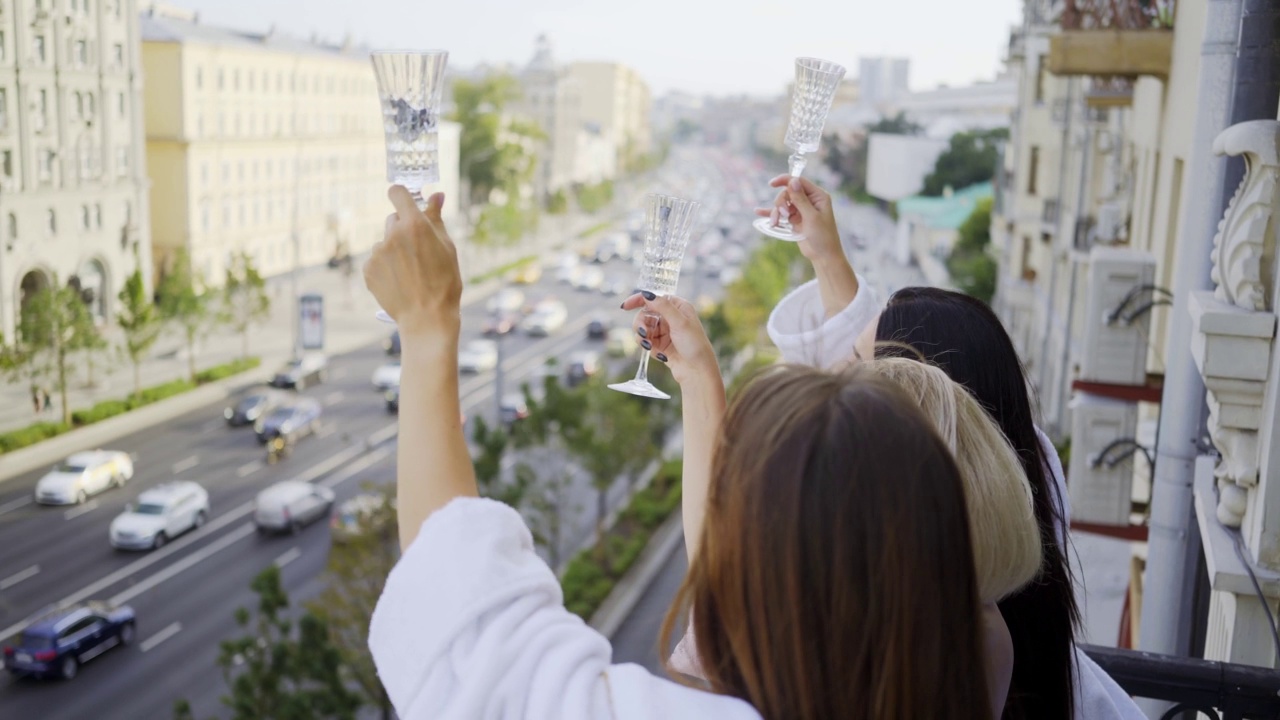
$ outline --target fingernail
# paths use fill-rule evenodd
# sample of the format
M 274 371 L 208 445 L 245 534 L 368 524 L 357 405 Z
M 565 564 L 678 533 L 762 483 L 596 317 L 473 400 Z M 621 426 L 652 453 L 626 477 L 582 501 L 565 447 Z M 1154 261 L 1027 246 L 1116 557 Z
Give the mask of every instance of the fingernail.
M 655 358 L 664 363 L 668 363 L 668 359 L 663 353 L 656 353 Z
M 445 193 L 441 192 L 436 195 L 436 197 L 434 205 L 437 210 L 441 209 L 445 201 Z
M 648 350 L 652 349 L 652 345 L 650 341 L 646 340 L 641 340 L 641 344 L 644 349 Z
M 636 331 L 638 335 L 642 338 L 647 338 L 647 333 L 644 327 L 637 327 Z
M 801 185 L 799 177 L 793 177 L 790 181 L 789 185 L 792 190 L 801 190 Z
M 641 294 L 647 301 L 652 301 L 656 299 L 656 294 L 650 291 L 645 290 L 641 290 Z
M 624 302 L 620 304 L 620 309 L 625 309 L 626 302 L 624 300 Z

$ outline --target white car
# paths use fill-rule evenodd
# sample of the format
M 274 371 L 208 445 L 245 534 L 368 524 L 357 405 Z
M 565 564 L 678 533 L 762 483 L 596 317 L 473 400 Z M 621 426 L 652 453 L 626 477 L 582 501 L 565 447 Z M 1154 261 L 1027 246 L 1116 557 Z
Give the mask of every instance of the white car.
M 605 277 L 603 272 L 600 268 L 592 267 L 588 267 L 582 269 L 573 284 L 576 289 L 586 291 L 599 290 L 604 281 Z
M 520 310 L 525 302 L 525 298 L 524 293 L 518 290 L 510 288 L 506 288 L 499 291 L 487 301 L 487 307 L 489 314 L 500 313 L 514 313 Z
M 473 340 L 459 351 L 458 362 L 459 371 L 465 373 L 481 373 L 494 369 L 498 363 L 498 347 L 496 342 L 491 340 Z
M 115 518 L 110 525 L 109 536 L 111 545 L 118 549 L 146 550 L 162 548 L 168 541 L 188 531 L 201 527 L 207 519 L 210 512 L 208 495 L 205 489 L 195 482 L 187 481 L 177 481 L 155 487 L 140 494 L 136 503 L 128 505 L 125 511 Z
M 525 331 L 530 335 L 547 336 L 563 327 L 567 321 L 567 307 L 559 301 L 548 301 L 538 305 L 534 310 L 524 321 L 522 325 Z
M 401 363 L 398 361 L 385 364 L 376 369 L 372 376 L 371 381 L 374 387 L 380 391 L 385 391 L 399 386 L 401 375 Z
M 35 489 L 35 501 L 42 504 L 79 504 L 85 502 L 89 497 L 114 487 L 121 487 L 133 477 L 134 471 L 132 459 L 127 453 L 116 451 L 97 450 L 74 454 L 54 468 L 37 482 Z
M 253 520 L 259 533 L 283 532 L 296 533 L 304 526 L 327 516 L 334 503 L 335 496 L 332 490 L 305 481 L 289 480 L 276 483 L 261 491 L 255 499 Z

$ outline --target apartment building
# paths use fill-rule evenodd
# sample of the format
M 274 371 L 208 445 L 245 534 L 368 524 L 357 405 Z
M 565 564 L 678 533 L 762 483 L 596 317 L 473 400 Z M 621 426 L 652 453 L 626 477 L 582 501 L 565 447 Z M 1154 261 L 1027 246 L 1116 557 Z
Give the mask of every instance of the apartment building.
M 537 149 L 537 167 L 534 174 L 534 194 L 540 201 L 576 182 L 579 169 L 578 153 L 582 128 L 580 87 L 566 67 L 556 63 L 551 43 L 547 35 L 540 35 L 536 40 L 534 56 L 518 75 L 523 91 L 519 111 L 529 116 L 542 129 L 543 137 Z
M 186 249 L 198 274 L 210 285 L 220 285 L 232 254 L 248 251 L 268 277 L 324 262 L 341 249 L 359 254 L 381 238 L 387 212 L 384 133 L 376 86 L 367 51 L 348 42 L 337 44 L 294 38 L 269 30 L 261 34 L 208 26 L 194 13 L 153 5 L 141 16 L 143 65 L 149 79 L 146 95 L 147 159 L 152 178 L 152 221 L 156 271 L 162 273 L 178 249 Z M 457 214 L 458 126 L 441 123 L 439 158 L 446 218 Z
M 109 323 L 122 281 L 141 262 L 145 268 L 150 262 L 146 167 L 142 138 L 142 80 L 137 9 L 135 0 L 71 0 L 56 3 L 38 0 L 0 0 L 0 237 L 0 330 L 5 338 L 14 338 L 22 305 L 31 294 L 52 283 L 77 285 L 98 321 Z
M 598 128 L 601 134 L 612 142 L 616 150 L 618 167 L 623 170 L 631 163 L 652 151 L 651 98 L 649 87 L 632 68 L 616 62 L 575 62 L 570 65 L 570 76 L 577 82 L 580 99 L 580 116 L 583 122 Z

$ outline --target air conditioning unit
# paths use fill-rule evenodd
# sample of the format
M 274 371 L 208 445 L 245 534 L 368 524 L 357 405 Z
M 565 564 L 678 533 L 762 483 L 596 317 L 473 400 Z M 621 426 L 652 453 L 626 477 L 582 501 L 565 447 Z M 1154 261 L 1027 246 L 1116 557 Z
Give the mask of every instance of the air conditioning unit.
M 1112 243 L 1122 240 L 1121 236 L 1124 220 L 1122 209 L 1118 203 L 1108 202 L 1098 207 L 1095 239 L 1099 242 L 1106 243 Z
M 1120 445 L 1107 449 L 1118 440 L 1133 440 L 1137 433 L 1137 404 L 1078 392 L 1072 399 L 1072 430 L 1068 482 L 1072 519 L 1091 523 L 1128 526 L 1130 520 L 1134 458 L 1141 458 L 1141 452 L 1131 453 L 1131 446 Z M 1117 462 L 1113 460 L 1130 452 L 1127 459 Z
M 1084 343 L 1080 357 L 1080 380 L 1134 386 L 1145 385 L 1150 318 L 1149 304 L 1152 300 L 1152 286 L 1155 275 L 1155 258 L 1148 252 L 1123 248 L 1095 246 L 1091 249 L 1088 277 L 1088 299 L 1083 337 Z

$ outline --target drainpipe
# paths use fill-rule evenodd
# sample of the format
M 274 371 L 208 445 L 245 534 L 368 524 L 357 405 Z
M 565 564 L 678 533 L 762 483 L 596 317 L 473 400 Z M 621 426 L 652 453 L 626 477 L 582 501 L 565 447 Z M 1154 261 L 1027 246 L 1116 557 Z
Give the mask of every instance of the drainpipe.
M 1067 431 L 1065 423 L 1067 401 L 1070 393 L 1068 381 L 1070 377 L 1070 351 L 1076 299 L 1079 264 L 1074 253 L 1075 246 L 1074 239 L 1078 230 L 1074 225 L 1080 221 L 1086 204 L 1086 196 L 1092 186 L 1090 175 L 1092 166 L 1091 161 L 1093 150 L 1093 128 L 1086 119 L 1081 149 L 1080 172 L 1073 224 L 1073 234 L 1070 247 L 1066 253 L 1070 266 L 1065 333 L 1060 359 L 1060 382 L 1054 390 L 1057 395 L 1055 422 L 1057 433 L 1065 435 Z
M 1206 434 L 1202 414 L 1206 404 L 1204 384 L 1191 355 L 1191 323 L 1187 321 L 1187 303 L 1191 292 L 1210 288 L 1211 244 L 1224 208 L 1225 164 L 1212 156 L 1212 142 L 1231 122 L 1231 98 L 1235 75 L 1235 57 L 1241 26 L 1242 0 L 1207 0 L 1200 66 L 1193 140 L 1189 157 L 1179 235 L 1175 238 L 1177 254 L 1173 287 L 1174 307 L 1170 315 L 1167 360 L 1150 509 L 1148 554 L 1139 641 L 1141 650 L 1183 656 L 1190 654 L 1194 623 L 1192 613 L 1199 547 L 1192 507 L 1192 484 L 1199 443 Z M 1168 703 L 1146 700 L 1141 704 L 1149 717 L 1159 717 Z
M 1065 100 L 1065 116 L 1061 142 L 1059 170 L 1056 191 L 1058 206 L 1056 224 L 1053 235 L 1050 240 L 1050 274 L 1048 292 L 1044 305 L 1043 318 L 1044 324 L 1040 350 L 1037 357 L 1039 377 L 1037 391 L 1043 398 L 1053 377 L 1049 370 L 1049 347 L 1054 325 L 1052 321 L 1055 311 L 1058 269 L 1058 236 L 1061 224 L 1063 190 L 1066 183 L 1072 121 L 1074 115 L 1075 91 L 1078 81 L 1073 77 L 1067 80 L 1067 94 Z

